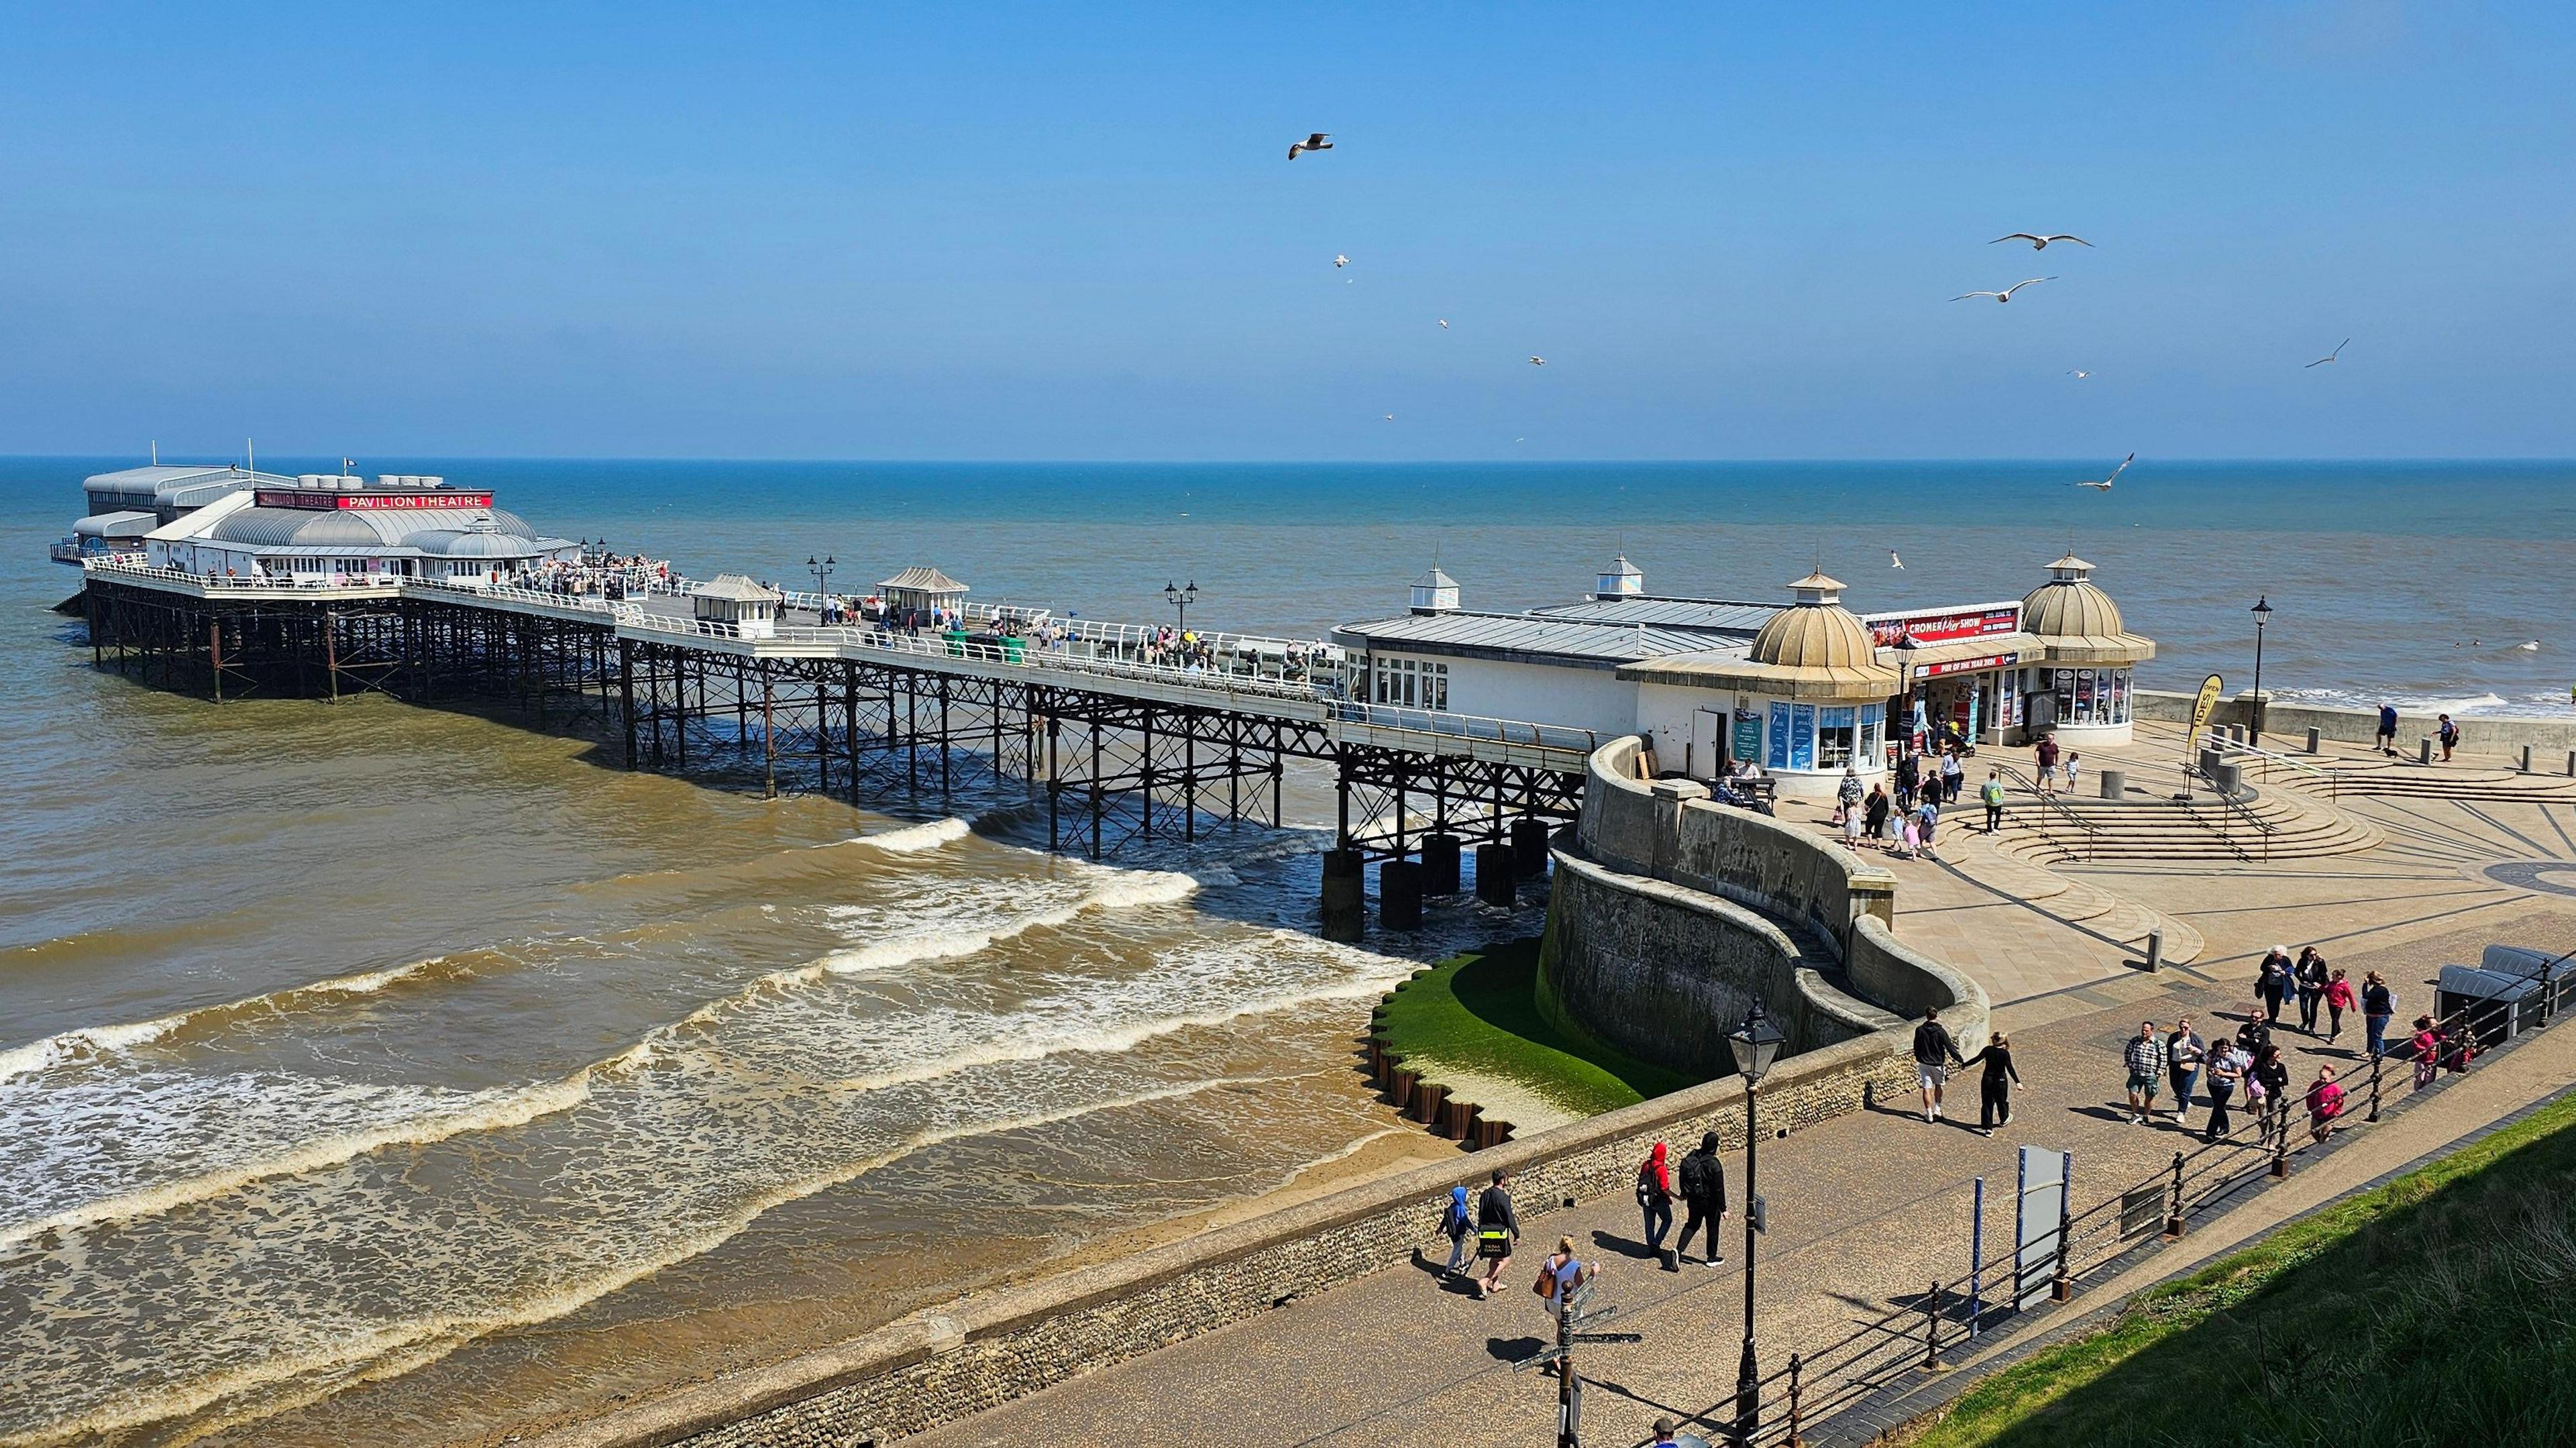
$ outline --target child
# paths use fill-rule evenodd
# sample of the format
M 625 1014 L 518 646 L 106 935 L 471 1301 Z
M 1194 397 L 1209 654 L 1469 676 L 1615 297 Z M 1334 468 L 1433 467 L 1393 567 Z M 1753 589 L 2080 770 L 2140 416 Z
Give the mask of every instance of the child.
M 2324 1065 L 2305 1096 L 2311 1119 L 2312 1141 L 2321 1143 L 2335 1130 L 2335 1122 L 2344 1108 L 2345 1090 L 2337 1083 L 2334 1068 Z
M 1910 811 L 1904 815 L 1900 828 L 1900 853 L 1903 858 L 1910 860 L 1919 858 L 1920 848 L 1920 831 L 1917 814 Z
M 1442 1273 L 1446 1277 L 1455 1277 L 1467 1264 L 1469 1251 L 1468 1244 L 1473 1223 L 1466 1186 L 1454 1186 L 1440 1219 L 1439 1230 L 1451 1242 L 1451 1252 Z
M 2080 754 L 2070 749 L 2063 760 L 2063 769 L 2066 792 L 2070 794 L 2077 792 Z

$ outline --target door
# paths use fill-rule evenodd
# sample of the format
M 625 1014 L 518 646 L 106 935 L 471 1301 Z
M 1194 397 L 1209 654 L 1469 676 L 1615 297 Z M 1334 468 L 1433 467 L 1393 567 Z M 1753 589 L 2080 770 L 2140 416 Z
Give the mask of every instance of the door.
M 1723 711 L 1702 708 L 1693 710 L 1689 744 L 1685 762 L 1685 772 L 1694 778 L 1706 781 L 1718 779 L 1725 769 L 1728 719 Z

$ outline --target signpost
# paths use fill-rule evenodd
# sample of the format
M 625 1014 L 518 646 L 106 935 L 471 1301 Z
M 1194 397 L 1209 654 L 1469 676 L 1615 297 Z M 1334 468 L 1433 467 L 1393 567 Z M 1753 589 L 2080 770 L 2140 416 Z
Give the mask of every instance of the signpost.
M 1582 1407 L 1582 1379 L 1573 1357 L 1576 1345 L 1641 1342 L 1643 1335 L 1632 1332 L 1596 1332 L 1583 1329 L 1613 1317 L 1618 1309 L 1612 1305 L 1586 1311 L 1598 1279 L 1596 1275 L 1570 1290 L 1558 1319 L 1557 1344 L 1513 1363 L 1514 1372 L 1551 1363 L 1560 1365 L 1557 1448 L 1580 1448 L 1580 1423 Z

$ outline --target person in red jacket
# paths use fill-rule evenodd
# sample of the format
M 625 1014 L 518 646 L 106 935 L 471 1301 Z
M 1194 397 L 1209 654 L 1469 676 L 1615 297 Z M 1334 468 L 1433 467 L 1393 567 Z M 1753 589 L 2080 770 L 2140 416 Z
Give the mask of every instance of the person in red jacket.
M 1659 1140 L 1653 1144 L 1649 1156 L 1639 1169 L 1636 1184 L 1636 1197 L 1642 1213 L 1645 1244 L 1650 1254 L 1661 1257 L 1663 1239 L 1672 1228 L 1674 1184 L 1668 1162 L 1668 1144 Z
M 2305 1095 L 2310 1116 L 2312 1140 L 2322 1143 L 2332 1132 L 2345 1104 L 2345 1089 L 2337 1082 L 2334 1068 L 2324 1065 Z
M 2329 1044 L 2333 1043 L 2339 1036 L 2342 1017 L 2347 1010 L 2354 1008 L 2357 1003 L 2355 990 L 2347 978 L 2345 970 L 2336 967 L 2332 973 L 2324 995 L 2329 1015 Z

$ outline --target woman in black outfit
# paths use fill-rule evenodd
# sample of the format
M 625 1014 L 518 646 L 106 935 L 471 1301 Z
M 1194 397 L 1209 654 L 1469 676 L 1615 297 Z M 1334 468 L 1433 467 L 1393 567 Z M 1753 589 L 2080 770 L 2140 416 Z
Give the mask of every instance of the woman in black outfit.
M 2007 1036 L 1998 1032 L 1982 1050 L 1962 1065 L 1982 1065 L 1981 1086 L 1981 1134 L 1991 1136 L 1996 1125 L 2010 1123 L 2010 1089 L 2019 1083 L 2019 1077 L 2012 1060 Z
M 2289 1106 L 2288 1088 L 2290 1081 L 2290 1070 L 2278 1045 L 2266 1044 L 2258 1054 L 2251 1073 L 2264 1085 L 2266 1129 L 2276 1120 L 2285 1131 Z

